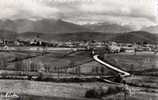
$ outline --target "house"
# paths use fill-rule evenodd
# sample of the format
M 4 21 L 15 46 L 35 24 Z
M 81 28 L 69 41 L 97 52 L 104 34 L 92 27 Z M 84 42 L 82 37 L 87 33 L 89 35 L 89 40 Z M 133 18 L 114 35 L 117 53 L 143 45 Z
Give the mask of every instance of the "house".
M 110 45 L 109 48 L 111 52 L 116 53 L 120 52 L 121 48 L 119 46 L 115 45 Z
M 129 48 L 124 48 L 124 52 L 129 53 L 134 53 L 135 52 L 135 48 L 131 47 L 127 47 Z
M 116 53 L 120 52 L 121 48 L 116 42 L 111 42 L 109 46 L 108 46 L 110 50 L 112 53 Z
M 3 50 L 9 50 L 9 48 L 6 44 L 3 48 Z

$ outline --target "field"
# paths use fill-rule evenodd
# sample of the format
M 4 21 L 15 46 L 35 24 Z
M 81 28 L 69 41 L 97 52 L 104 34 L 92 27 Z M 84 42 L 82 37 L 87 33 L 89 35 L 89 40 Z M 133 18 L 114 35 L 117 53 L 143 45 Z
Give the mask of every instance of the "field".
M 153 88 L 158 89 L 158 78 L 157 80 L 158 72 L 158 56 L 154 54 L 144 54 L 146 55 L 139 53 L 141 54 L 133 55 L 124 54 L 110 55 L 105 55 L 105 60 L 110 63 L 111 63 L 116 66 L 122 69 L 131 73 L 132 74 L 134 74 L 130 77 L 126 78 L 127 83 L 129 83 L 131 85 L 140 87 Z M 145 89 L 144 91 L 146 91 Z M 110 59 L 107 59 L 108 58 Z
M 65 73 L 58 76 L 60 77 L 64 76 L 66 72 L 66 74 L 71 74 L 71 76 L 79 75 L 81 77 L 82 75 L 95 76 L 109 76 L 114 72 L 93 60 L 91 56 L 87 52 L 81 51 L 72 53 L 72 51 L 54 51 L 50 53 L 42 54 L 39 52 L 0 52 L 0 60 L 1 58 L 0 64 L 2 70 L 9 70 L 13 71 L 22 70 L 29 71 L 31 67 L 37 66 L 37 69 L 32 71 L 38 71 L 36 70 L 44 67 L 47 73 Z M 129 88 L 134 90 L 135 95 L 127 96 L 128 100 L 150 100 L 151 97 L 153 100 L 157 100 L 158 96 L 158 78 L 157 80 L 158 72 L 158 61 L 157 63 L 158 56 L 154 54 L 139 54 L 139 53 L 135 55 L 131 54 L 107 54 L 104 56 L 104 60 L 115 66 L 127 71 L 133 74 L 132 77 L 125 78 L 126 82 L 129 84 Z M 52 82 L 40 82 L 24 80 L 6 80 L 0 79 L 0 85 L 1 91 L 14 91 L 25 96 L 23 100 L 34 100 L 33 98 L 42 96 L 43 100 L 50 100 L 53 98 L 60 99 L 57 97 L 72 98 L 77 98 L 77 100 L 84 99 L 85 92 L 89 89 L 94 88 L 101 86 L 106 87 L 115 85 L 101 82 L 90 82 L 68 83 L 58 82 L 60 83 Z M 125 96 L 123 94 L 110 96 L 103 98 L 106 100 L 112 100 L 116 97 L 119 100 Z M 140 98 L 147 95 L 146 99 Z M 33 95 L 28 97 L 27 95 Z
M 124 70 L 128 71 L 132 73 L 139 74 L 147 74 L 147 73 L 152 71 L 153 73 L 158 71 L 158 56 L 152 53 L 153 54 L 140 54 L 142 53 L 134 55 L 123 54 L 119 54 L 115 55 L 116 54 L 109 55 L 105 55 L 105 58 L 104 59 L 110 63 L 112 63 L 114 65 L 119 67 Z
M 43 82 L 39 82 L 18 80 L 0 80 L 1 91 L 13 91 L 20 95 L 22 99 L 23 100 L 37 100 L 37 98 L 41 98 L 38 100 L 88 100 L 87 98 L 84 97 L 85 93 L 88 89 L 102 87 L 107 88 L 108 86 L 112 86 L 112 85 L 104 83 L 95 82 L 91 83 L 61 83 Z M 152 99 L 153 100 L 157 100 L 158 97 L 157 94 L 146 92 L 148 93 L 137 91 L 135 92 L 134 92 L 130 95 L 128 95 L 125 97 L 129 99 L 126 100 L 148 100 Z M 105 100 L 115 100 L 115 99 L 119 100 L 123 100 L 124 98 L 124 93 L 118 93 L 120 94 L 105 96 L 107 97 L 103 97 L 104 99 Z M 90 100 L 97 100 L 99 99 L 94 99 L 88 99 Z
M 23 65 L 23 68 L 20 68 L 21 70 L 26 68 L 27 67 L 32 67 L 32 65 L 40 67 L 47 67 L 48 70 L 47 71 L 51 73 L 53 72 L 57 72 L 58 68 L 62 71 L 65 69 L 67 69 L 67 72 L 71 72 L 71 73 L 75 72 L 76 69 L 80 67 L 80 69 L 81 73 L 86 74 L 95 74 L 97 73 L 92 73 L 93 67 L 95 67 L 102 66 L 91 59 L 89 56 L 85 56 L 86 53 L 82 52 L 73 53 L 71 54 L 72 51 L 56 51 L 46 54 L 43 55 L 39 53 L 20 52 L 2 52 L 0 53 L 1 57 L 1 64 L 5 64 L 5 69 L 10 70 L 19 70 L 15 67 L 17 67 L 17 65 Z

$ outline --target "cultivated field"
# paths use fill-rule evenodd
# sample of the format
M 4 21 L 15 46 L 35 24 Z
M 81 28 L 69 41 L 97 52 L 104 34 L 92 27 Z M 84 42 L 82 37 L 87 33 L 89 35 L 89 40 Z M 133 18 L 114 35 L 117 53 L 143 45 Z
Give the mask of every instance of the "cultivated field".
M 18 66 L 22 67 L 34 66 L 38 66 L 38 70 L 41 67 L 47 68 L 47 72 L 50 73 L 56 73 L 60 70 L 63 73 L 74 73 L 71 75 L 74 76 L 73 74 L 90 75 L 101 75 L 106 76 L 111 75 L 112 71 L 101 65 L 93 60 L 92 62 L 92 57 L 86 52 L 81 51 L 79 52 L 71 53 L 71 51 L 52 51 L 54 52 L 43 54 L 39 52 L 0 52 L 1 61 L 0 63 L 2 68 L 1 69 L 11 70 L 13 71 L 17 70 Z M 158 82 L 157 78 L 158 72 L 158 61 L 157 63 L 158 56 L 154 54 L 138 54 L 134 55 L 128 54 L 106 54 L 104 58 L 104 60 L 116 66 L 133 74 L 134 76 L 125 79 L 132 89 L 136 90 L 132 96 L 128 96 L 126 100 L 157 100 L 158 87 Z M 101 86 L 103 86 L 107 88 L 109 86 L 113 86 L 114 84 L 103 83 L 101 82 L 81 83 L 83 82 L 77 83 L 65 83 L 59 82 L 61 83 L 49 82 L 41 82 L 22 80 L 4 80 L 0 79 L 0 85 L 1 91 L 14 91 L 21 94 L 22 92 L 24 99 L 22 100 L 34 100 L 35 96 L 43 97 L 39 100 L 51 100 L 51 99 L 56 97 L 56 99 L 56 100 L 60 99 L 58 98 L 57 97 L 72 98 L 78 98 L 79 100 L 84 98 L 85 93 L 88 89 L 95 88 Z M 118 99 L 116 100 L 122 100 L 124 96 L 123 94 L 119 94 L 117 95 L 110 96 L 103 98 L 106 100 L 112 100 L 116 98 Z M 26 96 L 27 93 L 27 95 L 32 95 L 33 93 L 33 96 Z M 142 96 L 147 96 L 146 99 Z M 79 72 L 77 71 L 80 70 Z
M 113 64 L 114 65 L 119 67 L 124 70 L 128 71 L 132 73 L 141 74 L 146 74 L 144 73 L 149 72 L 148 70 L 155 72 L 157 72 L 158 70 L 158 55 L 152 54 L 154 53 L 150 54 L 142 54 L 140 53 L 135 55 L 133 54 L 134 55 L 124 54 L 109 54 L 105 55 L 105 61 L 109 61 L 108 62 Z

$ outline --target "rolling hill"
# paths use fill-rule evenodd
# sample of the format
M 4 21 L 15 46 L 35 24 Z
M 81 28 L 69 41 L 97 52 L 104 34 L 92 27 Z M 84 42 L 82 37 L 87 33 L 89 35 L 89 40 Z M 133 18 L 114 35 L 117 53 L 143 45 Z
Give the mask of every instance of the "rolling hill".
M 134 43 L 138 42 L 141 43 L 145 42 L 150 43 L 158 43 L 158 37 L 157 35 L 142 31 L 134 31 L 132 32 L 122 33 L 114 34 L 108 33 L 92 32 L 82 32 L 72 33 L 56 34 L 48 34 L 36 33 L 28 32 L 30 33 L 26 32 L 28 33 L 19 34 L 19 37 L 22 38 L 26 39 L 26 38 L 28 39 L 33 38 L 37 36 L 40 36 L 38 37 L 44 40 L 56 40 L 63 41 L 72 40 L 77 41 L 86 40 L 90 40 L 107 41 L 114 41 L 124 43 Z
M 110 33 L 121 33 L 128 32 L 133 31 L 131 30 L 133 29 L 128 26 L 123 26 L 115 24 L 103 23 L 99 23 L 101 24 L 94 24 L 84 25 L 84 26 L 94 32 Z
M 14 40 L 16 40 L 18 36 L 19 35 L 15 32 L 6 30 L 0 30 L 0 39 Z
M 74 41 L 89 40 L 106 41 L 114 41 L 124 43 L 134 43 L 138 42 L 141 43 L 145 42 L 150 43 L 158 43 L 158 35 L 149 33 L 150 32 L 140 31 L 135 31 L 124 33 L 119 33 L 115 34 L 109 33 L 93 32 L 80 32 L 66 33 L 54 34 L 46 33 L 30 32 L 25 32 L 20 34 L 12 31 L 2 30 L 0 30 L 0 39 L 16 40 L 17 39 L 29 40 L 32 39 L 39 38 L 43 40 L 49 41 L 53 40 L 64 41 L 72 40 Z
M 17 36 L 20 38 L 25 39 L 29 39 L 36 38 L 37 36 L 42 39 L 45 40 L 51 41 L 52 40 L 66 41 L 71 40 L 77 41 L 84 40 L 104 40 L 109 39 L 107 38 L 114 35 L 110 34 L 105 34 L 97 32 L 82 32 L 68 33 L 54 34 L 42 33 L 28 32 L 24 32 L 26 33 L 22 33 Z
M 73 23 L 67 22 L 63 20 L 45 19 L 37 20 L 33 21 L 33 20 L 22 19 L 19 19 L 15 20 L 0 20 L 0 29 L 2 30 L 6 30 L 13 31 L 19 33 L 30 32 L 45 33 L 54 34 L 59 33 L 57 34 L 63 33 L 67 33 L 84 32 L 93 32 L 110 33 L 122 33 L 132 31 L 132 29 L 128 26 L 121 26 L 116 24 L 102 23 L 92 24 L 78 25 Z
M 44 19 L 35 21 L 24 19 L 21 19 L 17 20 L 0 20 L 0 38 L 14 39 L 18 38 L 25 39 L 32 39 L 38 36 L 40 38 L 44 40 L 49 40 L 47 41 L 54 40 L 58 40 L 62 41 L 73 40 L 77 41 L 82 40 L 94 40 L 107 41 L 126 42 L 140 42 L 157 43 L 158 37 L 156 34 L 152 34 L 148 32 L 142 31 L 132 31 L 132 29 L 130 27 L 126 26 L 121 26 L 114 24 L 102 23 L 98 24 L 84 25 L 78 25 L 68 22 L 66 22 L 62 20 Z
M 19 19 L 17 20 L 6 20 L 0 21 L 0 29 L 3 30 L 7 30 L 17 32 L 17 33 L 30 32 L 47 33 L 53 34 L 56 33 L 63 33 L 70 32 L 70 33 L 74 32 L 78 32 L 89 31 L 88 29 L 82 26 L 67 22 L 66 22 L 62 20 L 45 19 L 39 20 L 34 21 L 25 19 Z
M 141 29 L 141 30 L 153 33 L 158 34 L 158 25 L 155 26 L 145 27 Z
M 140 31 L 135 31 L 126 33 L 118 34 L 110 39 L 110 40 L 123 43 L 137 43 L 135 42 L 139 43 L 137 42 L 141 43 L 145 42 L 150 43 L 158 43 L 158 36 L 154 34 L 148 33 L 150 32 Z

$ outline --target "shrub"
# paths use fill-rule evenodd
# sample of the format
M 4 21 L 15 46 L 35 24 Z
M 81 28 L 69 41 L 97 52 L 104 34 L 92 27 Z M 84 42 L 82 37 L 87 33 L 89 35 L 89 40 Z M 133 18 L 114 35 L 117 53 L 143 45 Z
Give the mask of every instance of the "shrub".
M 100 96 L 99 92 L 97 91 L 95 90 L 97 89 L 91 89 L 87 91 L 85 95 L 85 97 L 90 98 L 99 98 Z
M 112 88 L 112 86 L 108 88 L 107 93 L 108 94 L 113 94 L 118 93 L 122 91 L 122 88 L 117 86 L 113 86 Z
M 92 89 L 88 90 L 85 95 L 85 97 L 90 98 L 101 98 L 101 97 L 109 95 L 118 93 L 122 91 L 122 88 L 117 86 L 113 86 L 106 88 Z

